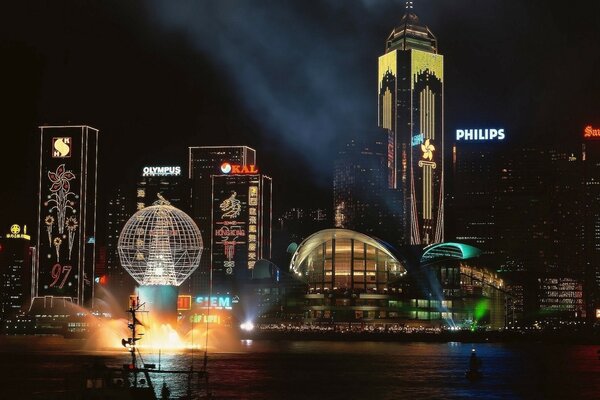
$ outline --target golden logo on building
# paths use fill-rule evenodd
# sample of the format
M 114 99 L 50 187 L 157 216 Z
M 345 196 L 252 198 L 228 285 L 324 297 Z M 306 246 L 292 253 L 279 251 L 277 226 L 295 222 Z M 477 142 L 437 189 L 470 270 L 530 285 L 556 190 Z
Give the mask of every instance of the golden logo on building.
M 27 228 L 25 224 L 22 231 L 21 227 L 17 224 L 13 224 L 10 228 L 10 233 L 6 234 L 5 238 L 14 239 L 21 239 L 30 240 L 30 235 L 27 234 Z
M 52 139 L 52 158 L 66 158 L 71 157 L 71 146 L 72 142 L 70 137 L 56 137 Z
M 430 144 L 430 139 L 425 139 L 425 143 L 421 144 L 421 149 L 423 153 L 423 159 L 428 160 L 432 160 L 433 158 L 433 151 L 435 151 L 435 147 L 431 142 Z

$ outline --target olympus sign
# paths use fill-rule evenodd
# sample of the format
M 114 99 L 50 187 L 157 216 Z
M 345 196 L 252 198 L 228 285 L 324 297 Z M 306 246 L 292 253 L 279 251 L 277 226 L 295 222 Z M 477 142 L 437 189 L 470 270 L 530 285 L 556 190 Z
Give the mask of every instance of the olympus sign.
M 481 141 L 504 140 L 505 138 L 504 129 L 456 129 L 456 141 Z
M 166 166 L 164 167 L 144 167 L 142 176 L 146 177 L 147 176 L 151 177 L 154 176 L 181 176 L 181 166 Z

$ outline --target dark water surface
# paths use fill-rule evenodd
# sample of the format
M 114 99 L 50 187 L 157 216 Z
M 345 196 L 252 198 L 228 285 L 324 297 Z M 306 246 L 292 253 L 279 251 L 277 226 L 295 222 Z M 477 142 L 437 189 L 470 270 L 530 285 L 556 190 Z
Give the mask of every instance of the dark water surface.
M 209 355 L 210 388 L 217 398 L 230 399 L 554 399 L 600 399 L 600 363 L 597 352 L 600 346 L 533 344 L 391 343 L 386 342 L 241 341 L 232 352 L 213 353 Z M 0 399 L 56 398 L 62 394 L 69 399 L 68 391 L 79 384 L 76 378 L 83 365 L 99 359 L 116 366 L 128 361 L 127 353 L 87 351 L 83 342 L 52 337 L 28 339 L 24 337 L 5 337 L 0 339 Z M 471 384 L 463 375 L 473 346 L 483 361 L 484 379 Z M 189 368 L 191 354 L 162 354 L 162 368 Z M 176 379 L 171 377 L 167 380 L 175 396 L 185 392 L 185 378 Z M 146 353 L 145 362 L 159 362 L 157 353 Z M 198 368 L 201 364 L 201 357 L 197 352 L 193 362 Z M 162 377 L 153 379 L 156 386 L 162 385 Z

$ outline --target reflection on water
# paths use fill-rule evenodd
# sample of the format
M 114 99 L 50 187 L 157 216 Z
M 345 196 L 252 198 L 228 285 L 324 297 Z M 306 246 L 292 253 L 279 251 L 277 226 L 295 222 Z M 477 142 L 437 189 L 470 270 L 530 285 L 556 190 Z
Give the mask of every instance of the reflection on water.
M 483 362 L 484 380 L 472 383 L 463 378 L 472 346 L 468 344 L 344 342 L 260 341 L 238 341 L 228 352 L 214 352 L 209 355 L 209 366 L 211 389 L 217 398 L 234 399 L 415 399 L 489 399 L 600 398 L 600 362 L 596 353 L 598 346 L 561 346 L 542 344 L 478 344 L 474 345 Z M 77 372 L 85 364 L 99 358 L 112 365 L 120 365 L 128 360 L 126 351 L 87 351 L 84 347 L 85 342 L 54 337 L 1 337 L 0 344 L 2 362 L 0 366 L 0 398 L 31 398 L 38 392 L 59 392 L 75 387 Z M 161 353 L 162 368 L 188 369 L 192 358 L 196 369 L 202 367 L 202 352 Z M 182 396 L 186 388 L 186 378 L 170 376 L 168 380 L 174 396 Z M 158 363 L 158 352 L 144 352 L 144 361 Z M 160 387 L 163 379 L 157 377 L 154 382 Z

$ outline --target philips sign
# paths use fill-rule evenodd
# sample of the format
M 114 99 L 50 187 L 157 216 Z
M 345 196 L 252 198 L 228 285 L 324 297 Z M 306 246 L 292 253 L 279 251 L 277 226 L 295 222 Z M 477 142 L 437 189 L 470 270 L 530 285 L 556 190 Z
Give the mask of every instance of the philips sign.
M 456 129 L 456 141 L 483 141 L 504 140 L 505 136 L 504 129 Z
M 164 167 L 144 167 L 142 176 L 146 177 L 147 176 L 151 177 L 154 176 L 181 176 L 181 166 L 166 166 Z

